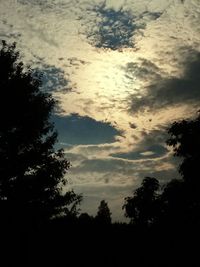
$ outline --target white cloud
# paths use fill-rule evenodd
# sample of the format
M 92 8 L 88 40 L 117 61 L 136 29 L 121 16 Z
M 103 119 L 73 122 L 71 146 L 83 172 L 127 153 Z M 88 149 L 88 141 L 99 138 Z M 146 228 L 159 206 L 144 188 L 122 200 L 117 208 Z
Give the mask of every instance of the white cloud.
M 65 115 L 71 113 L 78 113 L 82 116 L 88 116 L 97 121 L 110 122 L 117 129 L 123 130 L 124 134 L 114 144 L 82 145 L 70 147 L 67 143 L 66 154 L 72 162 L 72 168 L 69 174 L 74 187 L 92 196 L 93 204 L 86 201 L 85 207 L 94 211 L 97 207 L 97 202 L 103 197 L 107 197 L 111 204 L 113 214 L 123 215 L 117 211 L 120 199 L 130 193 L 131 188 L 138 185 L 144 175 L 152 174 L 164 180 L 165 174 L 168 179 L 174 175 L 174 163 L 168 154 L 161 158 L 141 160 L 121 160 L 108 156 L 114 153 L 127 153 L 131 151 L 139 151 L 141 156 L 149 157 L 153 155 L 151 150 L 146 150 L 151 146 L 157 144 L 163 145 L 165 138 L 160 136 L 158 132 L 169 123 L 178 118 L 182 118 L 185 113 L 190 115 L 192 110 L 190 103 L 199 99 L 198 90 L 186 91 L 175 98 L 176 102 L 181 103 L 187 101 L 187 105 L 179 105 L 172 108 L 170 103 L 175 91 L 170 77 L 183 78 L 185 60 L 192 55 L 195 62 L 194 50 L 200 52 L 200 15 L 199 0 L 140 0 L 106 0 L 104 7 L 101 0 L 90 1 L 78 0 L 9 0 L 0 2 L 0 38 L 11 42 L 16 41 L 18 49 L 22 51 L 23 60 L 32 66 L 45 71 L 46 78 L 51 75 L 51 85 L 60 90 L 53 91 L 55 97 L 59 99 Z M 110 37 L 116 28 L 123 33 L 114 35 L 115 39 L 114 51 L 93 47 L 96 38 L 104 37 L 104 41 L 111 45 L 113 41 Z M 151 111 L 141 111 L 141 103 L 147 106 L 157 106 L 156 113 Z M 106 25 L 102 19 L 110 20 L 109 15 L 113 15 L 113 24 Z M 160 109 L 160 99 L 166 103 L 164 110 Z M 71 92 L 67 93 L 62 91 L 63 87 L 72 88 Z M 93 35 L 87 38 L 88 31 Z M 166 85 L 170 88 L 166 91 Z
M 147 151 L 139 153 L 143 156 L 151 156 L 155 154 L 155 152 L 151 151 Z

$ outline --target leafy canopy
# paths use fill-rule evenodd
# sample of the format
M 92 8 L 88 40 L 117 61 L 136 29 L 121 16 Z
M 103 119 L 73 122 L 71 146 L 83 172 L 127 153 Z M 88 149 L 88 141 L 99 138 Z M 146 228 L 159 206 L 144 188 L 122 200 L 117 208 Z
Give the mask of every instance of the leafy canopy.
M 29 67 L 26 69 L 20 59 L 19 53 L 16 49 L 16 44 L 9 45 L 3 40 L 0 52 L 0 193 L 1 207 L 5 212 L 14 214 L 15 216 L 41 218 L 50 218 L 64 212 L 65 213 L 76 212 L 76 206 L 81 201 L 81 197 L 75 194 L 73 191 L 63 192 L 63 187 L 66 183 L 65 175 L 71 164 L 65 159 L 63 150 L 55 151 L 54 145 L 57 140 L 57 133 L 54 129 L 53 125 L 49 120 L 56 103 L 52 96 L 40 90 L 41 84 L 40 76 L 35 74 Z

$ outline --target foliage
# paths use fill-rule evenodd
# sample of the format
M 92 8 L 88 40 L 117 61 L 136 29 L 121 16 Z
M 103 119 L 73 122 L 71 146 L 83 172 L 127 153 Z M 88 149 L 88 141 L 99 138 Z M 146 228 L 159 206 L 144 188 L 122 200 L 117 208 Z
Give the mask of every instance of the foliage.
M 153 222 L 156 210 L 156 206 L 155 201 L 157 197 L 157 192 L 159 188 L 159 183 L 157 179 L 149 177 L 145 177 L 143 181 L 141 187 L 135 190 L 135 191 L 132 197 L 129 197 L 125 198 L 125 203 L 123 207 L 124 210 L 125 208 L 125 216 L 131 219 L 131 222 L 134 223 L 141 225 L 147 225 L 152 223 Z
M 182 163 L 180 164 L 179 171 L 183 178 L 186 182 L 195 186 L 200 186 L 200 180 L 198 176 L 200 159 L 200 137 L 199 139 L 200 133 L 200 115 L 198 115 L 197 118 L 189 120 L 184 120 L 177 122 L 173 123 L 169 130 L 170 137 L 167 141 L 168 145 L 173 147 L 174 155 L 183 159 Z
M 196 118 L 174 122 L 169 129 L 170 138 L 167 140 L 167 144 L 173 147 L 174 156 L 179 157 L 183 160 L 179 166 L 179 171 L 182 177 L 182 181 L 176 181 L 175 185 L 170 181 L 164 193 L 166 197 L 167 194 L 168 201 L 176 212 L 176 218 L 179 213 L 179 221 L 187 221 L 188 224 L 192 222 L 198 224 L 200 221 L 200 180 L 199 175 L 200 153 L 200 114 L 198 114 Z
M 33 75 L 31 68 L 25 68 L 23 64 L 20 60 L 19 52 L 17 52 L 15 43 L 9 46 L 4 40 L 0 52 L 0 152 L 0 203 L 1 211 L 19 218 L 46 219 L 56 216 L 63 212 L 76 211 L 76 205 L 81 201 L 81 197 L 77 195 L 72 191 L 63 194 L 63 187 L 66 183 L 65 175 L 71 164 L 65 159 L 63 150 L 54 151 L 54 145 L 57 139 L 57 134 L 52 123 L 49 120 L 55 106 L 55 102 L 51 95 L 45 93 L 40 90 L 41 81 L 39 75 Z
M 148 225 L 158 223 L 176 226 L 192 224 L 197 226 L 200 221 L 200 193 L 199 189 L 200 183 L 199 175 L 200 153 L 200 114 L 197 118 L 175 122 L 171 126 L 168 131 L 170 136 L 166 143 L 173 148 L 174 156 L 178 157 L 182 159 L 179 169 L 182 179 L 173 179 L 164 185 L 162 191 L 158 196 L 157 192 L 159 188 L 159 182 L 154 178 L 145 178 L 140 188 L 136 189 L 133 196 L 125 198 L 125 203 L 123 207 L 125 210 L 125 216 L 131 219 L 131 222 L 140 225 Z

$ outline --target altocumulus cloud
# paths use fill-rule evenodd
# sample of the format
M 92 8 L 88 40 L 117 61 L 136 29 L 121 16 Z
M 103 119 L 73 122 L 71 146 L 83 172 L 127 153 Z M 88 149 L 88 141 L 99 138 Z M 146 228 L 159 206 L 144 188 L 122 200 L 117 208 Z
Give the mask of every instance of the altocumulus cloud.
M 66 116 L 62 116 L 54 115 L 52 119 L 59 134 L 58 137 L 60 143 L 65 144 L 80 145 L 80 144 L 84 145 L 93 144 L 112 143 L 116 141 L 118 136 L 119 136 L 123 133 L 117 129 L 109 123 L 100 121 L 96 121 L 96 120 L 90 117 L 86 116 L 81 116 L 78 114 L 74 113 Z
M 0 34 L 2 38 L 10 42 L 16 41 L 19 48 L 24 54 L 26 63 L 31 61 L 38 66 L 38 70 L 44 73 L 43 82 L 43 87 L 64 100 L 68 97 L 62 89 L 71 87 L 71 83 L 77 85 L 76 90 L 69 93 L 69 101 L 65 103 L 65 114 L 73 113 L 68 116 L 55 116 L 54 120 L 59 133 L 59 146 L 64 147 L 66 152 L 66 156 L 71 162 L 70 177 L 75 181 L 73 185 L 83 193 L 87 202 L 84 208 L 94 214 L 100 200 L 104 198 L 108 200 L 112 210 L 113 215 L 122 218 L 121 211 L 122 201 L 141 181 L 144 176 L 154 176 L 163 181 L 177 177 L 174 159 L 166 149 L 160 128 L 156 131 L 152 131 L 159 124 L 163 125 L 166 121 L 166 117 L 162 115 L 163 107 L 166 112 L 175 106 L 190 105 L 198 105 L 200 99 L 199 62 L 199 53 L 191 49 L 199 49 L 199 0 L 186 1 L 176 0 L 90 0 L 8 0 L 0 2 L 0 19 L 1 27 Z M 127 119 L 130 129 L 128 133 L 127 142 L 115 142 L 121 133 L 117 128 L 110 124 L 92 118 L 106 118 L 111 121 L 115 119 L 120 128 L 126 130 L 117 118 L 107 118 L 107 114 L 112 116 L 118 107 L 123 107 L 124 112 L 120 110 L 120 114 L 125 115 L 123 122 Z M 96 81 L 90 78 L 93 61 L 98 70 L 98 81 L 103 81 L 102 75 L 106 74 L 110 83 L 116 82 L 115 90 L 111 99 L 105 103 L 108 98 L 107 94 L 103 95 L 108 89 L 107 83 L 99 85 Z M 93 97 L 89 94 L 95 87 L 104 97 Z M 192 46 L 184 49 L 188 52 L 188 57 L 177 51 L 182 45 Z M 115 79 L 119 72 L 122 77 L 122 82 L 117 83 Z M 121 94 L 126 90 L 123 100 L 116 95 Z M 148 123 L 142 123 L 142 117 L 146 114 L 150 116 L 143 120 Z M 35 55 L 42 59 L 35 63 Z M 172 67 L 175 73 L 167 73 Z M 114 70 L 123 65 L 124 69 Z M 120 63 L 115 59 L 121 56 Z M 131 112 L 125 114 L 128 108 Z M 83 110 L 76 107 L 81 105 Z M 101 107 L 96 105 L 97 100 Z M 142 112 L 144 109 L 151 112 Z M 177 113 L 171 116 L 181 115 Z

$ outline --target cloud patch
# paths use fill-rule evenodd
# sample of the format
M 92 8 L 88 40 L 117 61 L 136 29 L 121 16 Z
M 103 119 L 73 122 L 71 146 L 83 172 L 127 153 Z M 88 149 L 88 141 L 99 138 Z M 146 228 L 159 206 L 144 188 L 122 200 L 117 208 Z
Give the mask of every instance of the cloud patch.
M 160 145 L 153 145 L 148 147 L 147 147 L 145 151 L 143 150 L 127 152 L 128 153 L 119 153 L 111 154 L 110 156 L 117 158 L 125 159 L 130 160 L 147 159 L 151 159 L 161 157 L 167 154 L 168 151 L 164 146 Z

